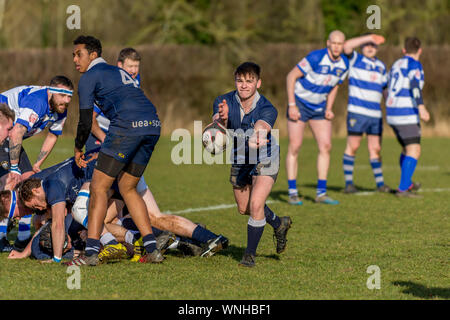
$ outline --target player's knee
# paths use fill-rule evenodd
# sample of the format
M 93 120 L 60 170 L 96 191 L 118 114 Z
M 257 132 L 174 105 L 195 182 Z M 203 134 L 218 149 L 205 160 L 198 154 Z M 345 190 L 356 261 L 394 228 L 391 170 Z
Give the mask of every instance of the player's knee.
M 264 203 L 261 203 L 261 201 L 253 200 L 252 200 L 250 204 L 250 211 L 252 212 L 252 216 L 257 215 L 262 212 L 264 212 Z M 264 214 L 263 215 L 264 217 Z
M 86 227 L 87 227 L 88 216 L 89 198 L 90 196 L 88 191 L 81 191 L 76 199 L 74 204 L 72 208 L 72 214 L 75 221 Z
M 330 153 L 332 148 L 332 146 L 331 142 L 324 142 L 326 143 L 321 143 L 319 146 L 319 152 L 322 153 Z
M 293 141 L 289 142 L 288 151 L 289 154 L 292 155 L 296 156 L 298 153 L 301 147 L 302 143 L 300 142 L 291 142 Z

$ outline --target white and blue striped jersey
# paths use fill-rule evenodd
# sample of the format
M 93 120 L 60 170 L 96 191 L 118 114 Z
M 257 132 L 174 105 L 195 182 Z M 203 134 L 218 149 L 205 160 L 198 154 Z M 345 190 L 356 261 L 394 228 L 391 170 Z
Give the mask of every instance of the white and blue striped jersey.
M 100 109 L 95 103 L 94 106 L 94 111 L 97 115 L 96 114 L 96 119 L 99 125 L 99 126 L 105 133 L 108 132 L 110 121 L 103 113 Z M 140 74 L 139 74 L 133 79 L 139 88 L 140 88 L 141 81 L 140 80 Z
M 417 82 L 421 91 L 424 85 L 424 72 L 420 62 L 409 56 L 405 56 L 395 61 L 388 75 L 388 95 L 386 105 L 387 124 L 396 125 L 419 124 L 420 122 L 418 109 L 412 92 L 411 83 Z
M 355 51 L 354 50 L 350 58 L 349 83 L 348 112 L 349 112 L 375 118 L 382 118 L 382 113 L 380 104 L 383 96 L 383 90 L 387 85 L 387 74 L 385 65 L 382 61 L 375 57 L 371 59 Z
M 20 86 L 4 92 L 0 94 L 0 103 L 6 103 L 15 113 L 15 119 L 14 124 L 19 123 L 27 128 L 27 133 L 24 134 L 24 139 L 37 134 L 48 127 L 50 132 L 56 135 L 61 135 L 67 116 L 67 110 L 62 114 L 55 112 L 51 112 L 48 100 L 48 87 L 44 86 Z
M 342 54 L 339 60 L 335 61 L 330 58 L 328 54 L 328 48 L 323 48 L 325 49 L 315 50 L 310 53 L 297 64 L 297 66 L 305 76 L 297 79 L 295 86 L 295 94 L 297 99 L 307 107 L 318 112 L 325 110 L 327 97 L 330 91 L 337 85 L 342 83 L 347 75 L 349 66 L 348 58 Z

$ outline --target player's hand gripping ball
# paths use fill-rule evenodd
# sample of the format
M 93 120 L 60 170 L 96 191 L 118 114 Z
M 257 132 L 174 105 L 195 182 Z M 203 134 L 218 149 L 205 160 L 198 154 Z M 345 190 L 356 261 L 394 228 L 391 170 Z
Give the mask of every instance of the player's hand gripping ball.
M 202 141 L 204 148 L 213 155 L 222 153 L 226 148 L 230 140 L 227 130 L 223 125 L 215 121 L 214 122 L 206 126 L 204 130 L 203 129 Z

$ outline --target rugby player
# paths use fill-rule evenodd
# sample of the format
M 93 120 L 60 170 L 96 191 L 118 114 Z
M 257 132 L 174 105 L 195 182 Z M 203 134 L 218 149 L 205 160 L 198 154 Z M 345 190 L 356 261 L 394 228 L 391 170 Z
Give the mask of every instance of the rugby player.
M 83 148 L 91 131 L 94 102 L 98 105 L 107 118 L 111 121 L 109 129 L 100 151 L 90 188 L 91 199 L 89 203 L 89 223 L 88 236 L 85 253 L 85 262 L 89 265 L 97 265 L 100 246 L 99 240 L 106 214 L 107 204 L 107 192 L 117 177 L 120 192 L 142 236 L 147 253 L 143 258 L 143 262 L 161 263 L 164 258 L 156 247 L 156 241 L 151 229 L 151 225 L 144 202 L 136 190 L 137 183 L 144 172 L 160 135 L 161 124 L 154 106 L 127 72 L 120 68 L 110 65 L 101 57 L 102 47 L 99 40 L 91 36 L 80 36 L 74 41 L 73 60 L 77 70 L 83 74 L 80 79 L 78 89 L 80 108 L 80 115 L 74 149 L 76 163 L 80 166 L 86 165 L 84 161 Z
M 348 72 L 349 63 L 347 57 L 342 53 L 345 40 L 345 36 L 339 29 L 330 33 L 327 42 L 327 47 L 310 53 L 297 64 L 288 74 L 286 79 L 287 95 L 288 99 L 287 122 L 289 141 L 286 164 L 289 194 L 289 203 L 293 205 L 302 205 L 302 201 L 298 194 L 296 177 L 298 165 L 297 158 L 302 144 L 305 126 L 309 123 L 319 150 L 317 161 L 318 178 L 315 202 L 334 205 L 340 203 L 327 195 L 327 178 L 330 160 L 332 125 L 331 120 L 335 117 L 332 109 L 338 90 L 339 86 L 344 80 Z
M 382 168 L 381 153 L 381 143 L 383 127 L 383 117 L 381 109 L 381 100 L 383 96 L 383 91 L 387 85 L 387 76 L 386 67 L 384 63 L 376 57 L 378 46 L 384 42 L 384 37 L 374 34 L 369 34 L 347 40 L 344 44 L 344 53 L 348 56 L 350 64 L 349 75 L 349 95 L 347 109 L 347 129 L 348 135 L 346 148 L 343 157 L 343 166 L 345 181 L 344 193 L 354 193 L 358 192 L 353 181 L 354 166 L 356 153 L 360 145 L 364 133 L 367 134 L 368 147 L 370 163 L 375 179 L 377 191 L 382 192 L 390 192 L 390 188 L 384 183 Z M 354 50 L 354 49 L 361 46 L 361 54 Z
M 419 197 L 414 191 L 418 190 L 419 184 L 413 183 L 412 178 L 419 158 L 421 153 L 421 136 L 420 119 L 426 122 L 430 120 L 430 115 L 424 104 L 422 91 L 424 86 L 424 73 L 422 65 L 419 60 L 422 52 L 421 43 L 419 39 L 415 37 L 407 37 L 404 42 L 403 57 L 394 62 L 389 72 L 388 92 L 386 106 L 386 113 L 387 123 L 391 126 L 394 131 L 398 141 L 402 147 L 402 152 L 400 156 L 401 178 L 396 194 L 399 197 Z
M 272 129 L 277 117 L 277 110 L 265 97 L 259 94 L 258 90 L 261 86 L 260 67 L 252 62 L 246 62 L 237 67 L 234 73 L 236 90 L 217 97 L 213 105 L 213 120 L 222 123 L 226 128 L 236 130 L 233 139 L 232 162 L 230 180 L 239 213 L 245 215 L 250 215 L 247 226 L 247 248 L 239 265 L 249 267 L 255 266 L 255 258 L 257 247 L 263 233 L 266 222 L 274 228 L 274 236 L 277 241 L 276 252 L 280 253 L 284 251 L 286 246 L 286 236 L 292 222 L 289 216 L 279 218 L 265 203 L 276 180 L 279 169 L 279 145 L 271 133 Z
M 2 189 L 12 190 L 17 183 L 35 173 L 40 171 L 40 167 L 53 149 L 62 131 L 67 115 L 67 108 L 71 100 L 73 87 L 72 81 L 64 76 L 56 76 L 51 79 L 49 86 L 22 86 L 14 88 L 0 94 L 0 102 L 8 105 L 15 115 L 14 125 L 9 135 L 9 141 L 5 139 L 2 143 L 0 150 L 0 173 Z M 48 132 L 35 163 L 31 164 L 25 151 L 22 147 L 22 140 L 37 134 L 46 128 L 50 128 Z M 21 218 L 19 225 L 19 231 L 14 246 L 17 250 L 23 250 L 31 236 L 30 230 L 31 216 Z M 8 220 L 2 220 L 0 224 L 0 242 L 6 244 L 6 233 Z

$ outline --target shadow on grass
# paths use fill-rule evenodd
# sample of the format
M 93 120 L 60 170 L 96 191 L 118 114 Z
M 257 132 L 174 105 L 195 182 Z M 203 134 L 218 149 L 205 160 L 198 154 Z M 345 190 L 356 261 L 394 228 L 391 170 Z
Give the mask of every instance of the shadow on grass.
M 246 248 L 244 247 L 238 247 L 233 245 L 229 245 L 228 248 L 217 253 L 215 254 L 233 258 L 235 260 L 239 262 L 240 262 L 244 254 Z M 262 255 L 257 253 L 256 257 L 267 258 L 276 260 L 280 260 L 279 256 L 275 254 L 266 255 Z
M 270 194 L 270 199 L 283 202 L 288 203 L 288 195 L 287 191 L 282 191 L 278 190 L 276 191 L 272 191 Z M 316 199 L 310 196 L 304 196 L 300 194 L 300 196 L 304 202 L 305 200 L 314 202 L 315 200 Z
M 410 294 L 414 296 L 426 299 L 430 299 L 438 297 L 438 298 L 449 299 L 450 297 L 450 288 L 438 288 L 440 287 L 433 288 L 429 288 L 421 284 L 408 281 L 396 281 L 392 283 L 396 286 L 401 286 L 406 288 L 402 292 L 406 294 Z

